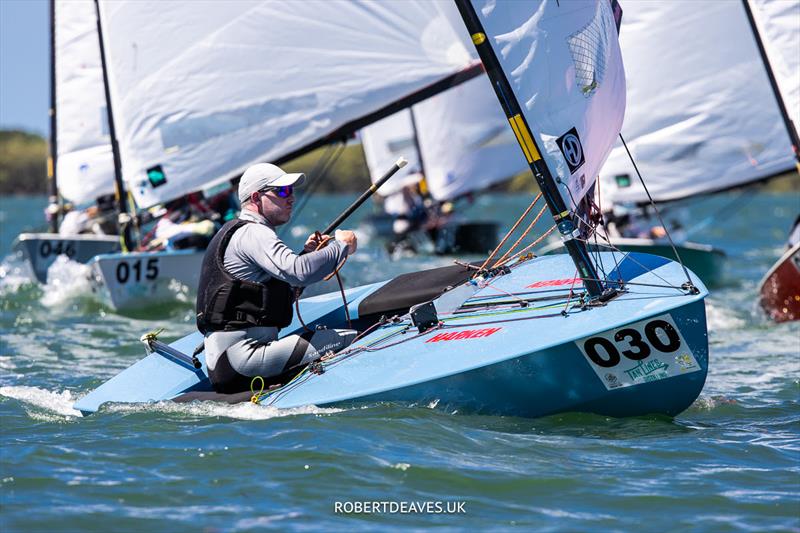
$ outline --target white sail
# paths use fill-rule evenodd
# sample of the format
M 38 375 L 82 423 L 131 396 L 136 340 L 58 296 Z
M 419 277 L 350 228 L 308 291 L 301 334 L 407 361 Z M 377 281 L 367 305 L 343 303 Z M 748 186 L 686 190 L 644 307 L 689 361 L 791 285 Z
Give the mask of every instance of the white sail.
M 56 120 L 57 160 L 56 175 L 60 196 L 77 205 L 87 204 L 99 196 L 114 192 L 114 167 L 107 122 L 107 117 L 94 2 L 90 0 L 55 0 L 55 51 Z
M 629 103 L 622 132 L 655 201 L 677 199 L 748 183 L 792 168 L 794 164 L 790 144 L 741 3 L 710 0 L 687 2 L 630 2 L 626 4 L 620 37 L 628 80 Z M 647 197 L 623 147 L 617 145 L 602 170 L 600 196 L 604 207 L 619 201 L 645 202 Z
M 100 0 L 114 111 L 126 181 L 141 208 L 232 178 L 254 162 L 274 160 L 330 135 L 341 127 L 477 63 L 456 9 L 451 3 L 420 0 L 399 2 L 368 2 L 330 1 L 275 2 L 256 0 L 199 3 L 191 1 Z
M 480 76 L 448 90 L 364 128 L 360 134 L 372 180 L 376 181 L 398 156 L 404 155 L 411 161 L 402 176 L 396 176 L 380 189 L 381 196 L 388 196 L 397 192 L 411 180 L 418 180 L 421 167 L 417 144 L 421 153 L 427 186 L 432 197 L 439 201 L 451 200 L 465 194 L 486 188 L 527 169 L 528 165 L 508 124 L 487 77 Z M 412 123 L 412 112 L 416 129 Z
M 800 3 L 796 0 L 748 0 L 752 12 L 758 26 L 760 35 L 768 54 L 771 67 L 775 75 L 785 105 L 790 118 L 794 122 L 795 128 L 800 128 Z
M 506 2 L 472 0 L 490 42 L 506 74 L 545 162 L 556 180 L 565 203 L 572 209 L 592 185 L 620 130 L 625 110 L 625 75 L 620 55 L 616 25 L 609 0 L 595 0 Z M 534 146 L 522 138 L 528 160 L 533 161 L 539 157 Z M 512 126 L 517 131 L 516 121 L 521 122 L 522 117 L 512 118 Z
M 481 76 L 422 102 L 413 108 L 428 188 L 433 198 L 439 201 L 450 200 L 473 191 L 484 189 L 528 169 L 528 163 L 522 153 L 487 77 Z

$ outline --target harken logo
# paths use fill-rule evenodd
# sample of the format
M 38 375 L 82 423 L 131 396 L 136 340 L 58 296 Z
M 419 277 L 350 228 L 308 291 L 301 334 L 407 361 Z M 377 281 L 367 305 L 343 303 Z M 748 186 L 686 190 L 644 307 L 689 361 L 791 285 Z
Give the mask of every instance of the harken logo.
M 550 280 L 538 281 L 526 286 L 525 288 L 533 288 L 552 287 L 564 285 L 574 285 L 575 283 L 580 281 L 580 278 L 565 278 L 563 279 L 556 279 Z
M 574 173 L 585 161 L 582 145 L 577 132 L 576 128 L 573 127 L 566 133 L 557 139 L 557 143 L 567 163 L 571 173 Z
M 501 330 L 503 328 L 497 327 L 495 328 L 488 328 L 472 330 L 466 330 L 444 333 L 440 333 L 427 340 L 425 343 L 457 340 L 473 339 L 487 337 Z

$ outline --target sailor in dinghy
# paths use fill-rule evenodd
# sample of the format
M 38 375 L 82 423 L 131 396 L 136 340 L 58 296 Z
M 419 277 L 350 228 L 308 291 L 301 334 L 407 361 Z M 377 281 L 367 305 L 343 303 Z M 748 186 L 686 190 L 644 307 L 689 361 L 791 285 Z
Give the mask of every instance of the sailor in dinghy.
M 263 394 L 257 389 L 230 399 L 279 408 L 399 402 L 421 405 L 432 403 L 466 412 L 533 417 L 571 411 L 590 412 L 609 416 L 678 415 L 698 397 L 707 376 L 709 359 L 704 300 L 709 291 L 689 269 L 669 259 L 645 254 L 590 253 L 578 227 L 578 204 L 590 190 L 623 122 L 625 84 L 617 33 L 621 11 L 616 1 L 559 2 L 496 2 L 487 10 L 475 0 L 457 0 L 456 8 L 482 60 L 502 108 L 542 191 L 480 267 L 461 265 L 408 274 L 334 294 L 307 298 L 299 302 L 305 324 L 346 328 L 350 322 L 364 333 L 344 350 L 323 357 L 280 388 Z M 194 333 L 167 345 L 150 334 L 143 336 L 149 355 L 77 401 L 74 407 L 84 413 L 96 412 L 105 402 L 187 401 L 210 389 L 206 355 L 195 349 L 203 335 Z M 534 257 L 528 252 L 555 229 L 562 235 L 570 254 Z M 521 244 L 540 216 L 549 209 L 554 225 L 529 245 Z M 546 204 L 514 243 L 510 238 L 542 197 Z M 315 51 L 346 45 L 348 40 L 330 36 Z M 300 335 L 304 329 L 297 316 L 283 332 Z M 323 232 L 329 233 L 364 200 L 364 196 Z M 275 18 L 263 12 L 265 25 Z M 248 25 L 259 12 L 248 13 Z M 328 2 L 313 5 L 324 10 Z
M 293 188 L 302 185 L 306 175 L 299 173 L 287 174 L 275 165 L 263 163 L 251 166 L 244 174 L 238 186 L 238 195 L 243 208 L 239 218 L 226 223 L 209 244 L 202 266 L 197 301 L 197 326 L 205 334 L 204 343 L 210 381 L 218 393 L 236 393 L 248 390 L 257 375 L 268 382 L 279 382 L 328 351 L 337 352 L 351 343 L 357 332 L 350 330 L 309 329 L 300 335 L 289 335 L 278 340 L 280 331 L 293 321 L 292 305 L 297 295 L 293 289 L 317 282 L 333 272 L 339 264 L 356 251 L 357 239 L 353 231 L 337 230 L 332 241 L 328 235 L 312 234 L 305 243 L 304 255 L 295 254 L 277 236 L 275 228 L 290 221 L 294 201 Z

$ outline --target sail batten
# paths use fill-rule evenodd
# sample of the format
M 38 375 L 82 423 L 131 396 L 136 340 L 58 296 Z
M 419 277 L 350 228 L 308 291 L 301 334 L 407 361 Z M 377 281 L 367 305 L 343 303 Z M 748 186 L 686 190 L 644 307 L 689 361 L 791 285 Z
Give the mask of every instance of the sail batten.
M 352 132 L 363 121 L 394 112 L 392 105 L 407 99 L 412 104 L 432 88 L 439 90 L 478 73 L 479 64 L 453 4 L 420 0 L 392 3 L 329 1 L 277 2 L 255 0 L 205 4 L 198 10 L 195 2 L 101 1 L 101 14 L 109 54 L 112 98 L 118 123 L 124 177 L 140 208 L 163 202 L 235 176 L 254 162 L 283 160 Z M 155 12 L 160 23 L 151 24 Z

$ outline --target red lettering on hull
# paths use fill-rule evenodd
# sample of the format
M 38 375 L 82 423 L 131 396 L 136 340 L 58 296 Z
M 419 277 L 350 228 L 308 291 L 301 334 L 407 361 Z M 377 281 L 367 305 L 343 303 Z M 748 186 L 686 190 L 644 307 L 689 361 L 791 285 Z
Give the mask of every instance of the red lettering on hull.
M 435 342 L 457 340 L 473 339 L 487 337 L 502 329 L 503 328 L 498 327 L 496 328 L 488 328 L 473 330 L 465 330 L 452 332 L 440 333 L 427 340 L 426 343 Z
M 581 282 L 580 278 L 570 278 L 568 279 L 564 279 L 548 280 L 535 282 L 525 287 L 528 288 L 537 288 L 558 286 L 565 285 L 571 285 L 574 283 Z

